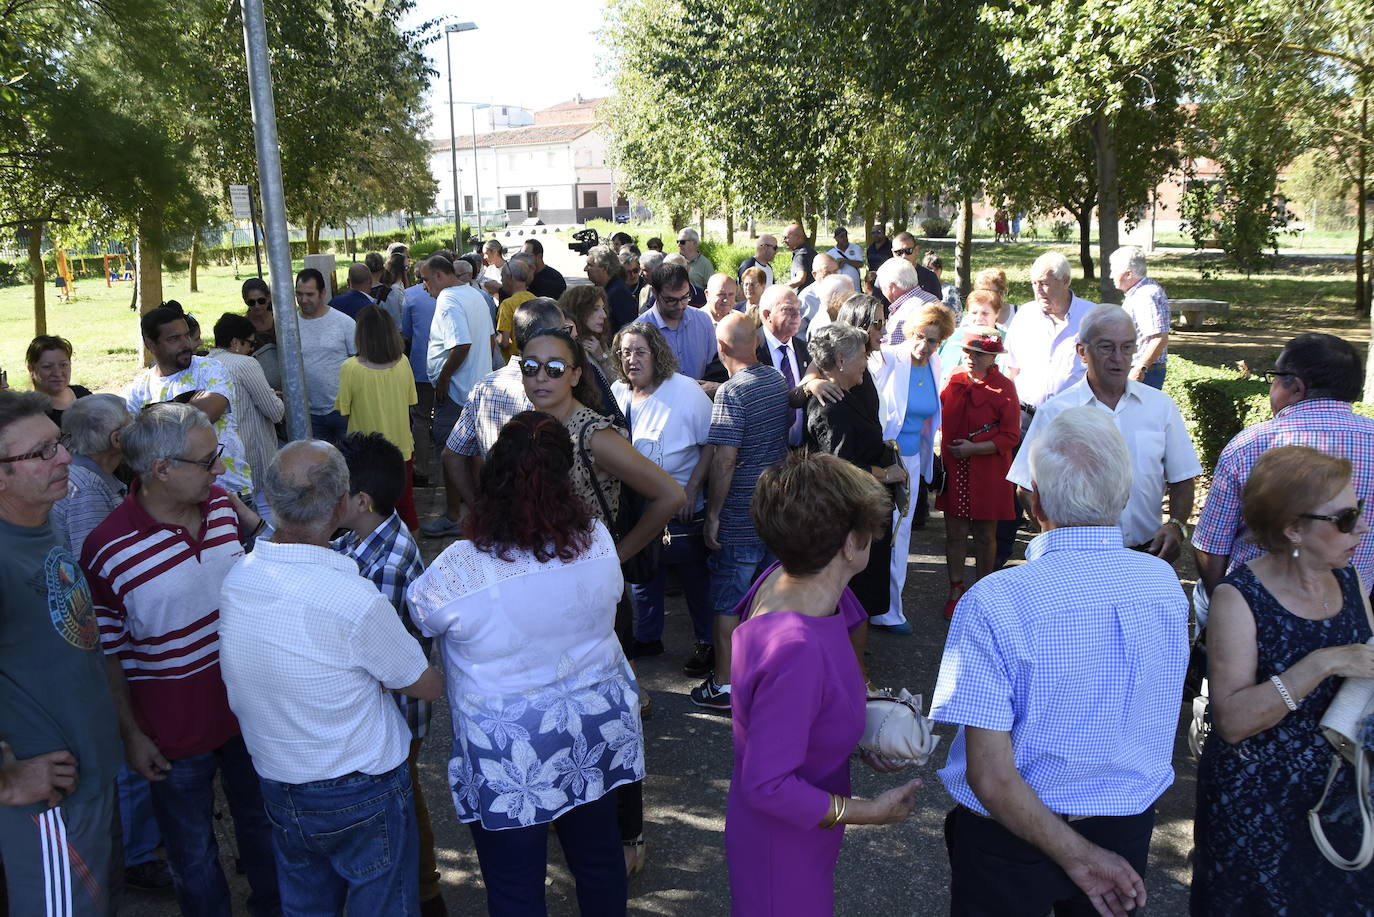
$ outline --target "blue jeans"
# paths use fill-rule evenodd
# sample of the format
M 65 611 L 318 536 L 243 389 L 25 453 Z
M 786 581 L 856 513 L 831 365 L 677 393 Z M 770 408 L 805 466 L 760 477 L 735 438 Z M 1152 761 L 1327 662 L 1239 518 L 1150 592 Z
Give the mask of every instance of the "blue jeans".
M 618 790 L 607 793 L 597 800 L 574 807 L 551 823 L 557 834 L 569 868 L 575 880 L 580 914 L 601 917 L 621 917 L 627 913 L 627 881 L 616 812 Z M 487 893 L 489 917 L 543 917 L 547 914 L 545 899 L 549 823 L 492 832 L 475 822 L 469 824 Z
M 273 846 L 285 912 L 296 917 L 331 917 L 338 914 L 383 914 L 410 917 L 419 913 L 418 892 L 419 844 L 408 762 L 380 775 L 354 774 L 302 784 L 261 781 L 267 812 L 273 828 Z
M 716 614 L 735 615 L 735 609 L 761 571 L 775 559 L 761 540 L 746 544 L 723 543 L 721 550 L 709 555 L 708 566 L 711 576 L 711 605 Z
M 214 828 L 214 776 L 219 771 L 233 820 L 239 855 L 251 885 L 248 909 L 256 917 L 280 914 L 276 869 L 270 853 L 271 831 L 263 804 L 259 780 L 242 737 L 235 737 L 214 751 L 175 760 L 165 779 L 151 783 L 154 811 L 162 833 L 180 911 L 184 917 L 231 917 L 231 896 L 219 862 L 219 851 Z
M 123 860 L 126 868 L 156 860 L 156 849 L 162 842 L 152 804 L 150 782 L 124 763 L 115 777 L 120 819 L 123 838 Z
M 664 593 L 668 568 L 673 567 L 677 570 L 693 625 L 694 636 L 698 643 L 711 644 L 713 625 L 710 600 L 710 576 L 707 565 L 708 554 L 702 534 L 704 520 L 699 516 L 686 523 L 672 521 L 667 525 L 672 542 L 664 549 L 657 578 L 648 583 L 631 587 L 635 608 L 634 637 L 641 642 L 650 642 L 662 639 L 664 616 Z
M 1167 364 L 1163 364 L 1147 369 L 1142 380 L 1143 384 L 1156 389 L 1161 389 L 1166 378 Z
M 311 423 L 312 437 L 336 445 L 343 439 L 347 432 L 347 424 L 342 415 L 337 411 L 331 411 L 327 413 L 312 413 L 310 417 Z
M 434 406 L 431 433 L 436 461 L 441 461 L 442 453 L 449 435 L 461 415 L 464 406 L 452 400 L 451 396 L 445 399 L 442 404 L 436 402 Z

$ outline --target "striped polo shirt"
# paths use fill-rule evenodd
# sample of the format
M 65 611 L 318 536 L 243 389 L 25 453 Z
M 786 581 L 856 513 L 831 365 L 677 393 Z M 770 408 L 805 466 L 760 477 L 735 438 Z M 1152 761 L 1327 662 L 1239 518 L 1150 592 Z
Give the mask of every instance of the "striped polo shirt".
M 90 584 L 105 654 L 120 657 L 135 714 L 147 735 L 170 760 L 212 751 L 241 732 L 229 706 L 219 667 L 219 608 L 221 583 L 227 573 L 245 552 L 239 540 L 237 515 L 223 488 L 212 486 L 209 499 L 201 505 L 202 531 L 197 534 L 153 519 L 136 499 L 141 482 L 135 480 L 127 497 L 87 539 L 80 559 Z
M 789 390 L 780 373 L 770 365 L 756 363 L 739 370 L 720 386 L 714 399 L 707 444 L 733 446 L 738 450 L 734 471 L 720 518 L 718 537 L 723 545 L 754 545 L 760 542 L 750 515 L 750 505 L 759 476 L 769 467 L 781 461 L 787 455 L 787 440 L 793 412 L 788 403 Z

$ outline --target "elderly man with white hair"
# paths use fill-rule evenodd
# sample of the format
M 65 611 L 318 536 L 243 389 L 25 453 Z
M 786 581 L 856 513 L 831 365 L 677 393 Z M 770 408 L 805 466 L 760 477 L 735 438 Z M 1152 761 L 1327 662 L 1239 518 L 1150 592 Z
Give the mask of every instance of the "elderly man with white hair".
M 696 229 L 687 226 L 677 233 L 678 253 L 685 258 L 691 283 L 698 288 L 704 288 L 715 271 L 715 267 L 708 257 L 700 251 L 700 235 Z
M 1124 548 L 1117 524 L 1132 488 L 1132 459 L 1125 441 L 1104 411 L 1083 405 L 1061 412 L 1030 447 L 1031 509 L 1045 531 L 1028 545 L 1025 564 L 991 574 L 975 583 L 956 606 L 932 703 L 931 718 L 960 727 L 939 777 L 957 804 L 944 821 L 951 868 L 951 913 L 999 914 L 1092 913 L 1123 915 L 1146 905 L 1144 881 L 1156 802 L 1173 781 L 1172 757 L 1180 694 L 1187 663 L 1187 600 L 1171 567 L 1159 558 Z M 1016 882 L 1005 881 L 1007 862 L 1016 863 Z
M 1034 299 L 1018 308 L 1008 327 L 1005 343 L 1007 356 L 1005 374 L 1014 381 L 1023 407 L 1023 428 L 1029 421 L 1029 415 L 1052 397 L 1079 381 L 1084 373 L 1084 367 L 1076 352 L 1079 324 L 1095 304 L 1077 296 L 1072 292 L 1070 266 L 1064 255 L 1058 252 L 1045 252 L 1034 261 L 1030 273 Z
M 54 504 L 49 518 L 57 535 L 62 538 L 73 555 L 79 557 L 87 537 L 123 499 L 128 488 L 112 475 L 124 459 L 119 432 L 132 418 L 123 397 L 101 392 L 79 400 L 63 413 L 62 424 L 63 433 L 70 438 L 69 450 L 72 456 L 66 495 Z
M 1122 306 L 1133 321 L 1137 334 L 1137 344 L 1130 375 L 1132 379 L 1161 390 L 1166 375 L 1167 351 L 1171 313 L 1168 297 L 1159 283 L 1148 277 L 1145 254 L 1138 246 L 1124 246 L 1113 252 L 1109 259 L 1109 269 L 1114 284 L 1124 295 Z
M 387 598 L 360 571 L 355 559 L 330 548 L 330 536 L 349 512 L 350 473 L 339 450 L 321 441 L 300 441 L 280 449 L 265 472 L 265 489 L 279 525 L 271 541 L 258 544 L 224 579 L 220 596 L 219 661 L 228 698 L 261 781 L 262 801 L 273 822 L 272 843 L 284 913 L 331 913 L 347 902 L 349 912 L 419 916 L 419 847 L 409 766 L 410 730 L 388 691 L 432 701 L 442 692 L 442 680 Z
M 819 312 L 823 303 L 818 287 L 822 281 L 828 277 L 837 275 L 839 268 L 837 261 L 828 254 L 817 254 L 813 260 L 812 272 L 815 281 L 797 294 L 802 313 L 802 334 Z
M 1167 562 L 1176 559 L 1189 534 L 1187 524 L 1194 503 L 1195 479 L 1202 469 L 1178 408 L 1170 396 L 1130 378 L 1133 353 L 1137 346 L 1134 326 L 1128 314 L 1118 306 L 1103 303 L 1090 311 L 1080 325 L 1077 352 L 1087 368 L 1083 379 L 1044 404 L 1035 415 L 1007 478 L 1020 487 L 1023 502 L 1028 502 L 1031 483 L 1029 447 L 1041 437 L 1059 414 L 1074 407 L 1091 406 L 1109 416 L 1125 439 L 1132 461 L 1130 496 L 1118 522 L 1126 546 L 1163 557 Z M 1169 516 L 1161 525 L 1161 497 L 1168 493 Z
M 806 289 L 799 298 L 801 302 L 803 317 L 799 335 L 809 339 L 811 334 L 832 323 L 834 319 L 830 311 L 830 304 L 846 294 L 856 292 L 856 288 L 851 278 L 847 274 L 835 272 L 828 275 Z M 808 314 L 810 299 L 815 299 L 816 307 Z M 818 256 L 817 263 L 824 256 Z
M 939 301 L 938 297 L 925 290 L 920 285 L 916 269 L 907 259 L 895 257 L 883 263 L 877 271 L 876 288 L 888 302 L 887 320 L 883 349 L 899 348 L 907 338 L 905 326 L 906 321 L 919 313 L 925 304 Z

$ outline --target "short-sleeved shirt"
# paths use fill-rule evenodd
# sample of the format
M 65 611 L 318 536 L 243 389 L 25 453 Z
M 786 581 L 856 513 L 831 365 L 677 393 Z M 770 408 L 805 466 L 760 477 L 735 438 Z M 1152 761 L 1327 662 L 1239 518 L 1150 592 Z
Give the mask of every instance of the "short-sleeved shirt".
M 810 275 L 812 270 L 814 258 L 816 254 L 816 250 L 807 243 L 804 243 L 792 251 L 792 257 L 790 273 L 790 280 L 795 281 L 805 275 Z M 814 281 L 809 281 L 802 288 Z
M 1172 756 L 1180 696 L 1188 656 L 1187 601 L 1172 567 L 1158 557 L 1125 549 L 1116 527 L 1057 527 L 1036 537 L 1026 549 L 1027 563 L 991 574 L 972 586 L 956 607 L 931 705 L 931 719 L 960 726 L 939 777 L 954 800 L 983 815 L 988 812 L 968 783 L 964 726 L 1009 733 L 1018 772 L 1043 803 L 1055 813 L 1085 816 L 1128 816 L 1145 811 L 1173 781 Z
M 1177 406 L 1168 394 L 1133 380 L 1127 380 L 1126 391 L 1113 409 L 1098 401 L 1086 378 L 1042 405 L 1035 414 L 1008 476 L 1008 480 L 1027 489 L 1031 488 L 1030 445 L 1061 412 L 1087 404 L 1108 413 L 1125 440 L 1132 461 L 1132 484 L 1128 501 L 1120 517 L 1119 524 L 1126 546 L 1137 546 L 1151 541 L 1160 525 L 1162 498 L 1167 485 L 1191 479 L 1201 474 L 1202 468 Z
M 488 375 L 473 388 L 466 406 L 445 443 L 446 448 L 460 455 L 480 455 L 485 457 L 496 440 L 502 427 L 518 413 L 532 408 L 524 389 L 517 357 L 512 357 L 505 366 Z
M 742 276 L 745 271 L 751 268 L 757 268 L 763 272 L 765 276 L 765 286 L 771 286 L 774 282 L 774 276 L 772 266 L 759 261 L 756 257 L 751 256 L 743 260 L 737 272 L 737 281 L 742 282 Z
M 516 309 L 524 303 L 535 298 L 533 294 L 525 290 L 513 294 L 507 297 L 500 303 L 496 325 L 497 332 L 505 332 L 510 340 L 509 344 L 500 349 L 504 360 L 508 360 L 519 352 L 514 343 L 514 333 L 513 322 Z
M 47 523 L 32 528 L 0 520 L 0 637 L 0 735 L 19 760 L 66 749 L 76 757 L 80 781 L 63 805 L 84 803 L 107 792 L 124 758 L 100 646 L 99 631 L 90 588 L 73 554 L 63 546 Z M 16 809 L 35 816 L 47 809 L 46 801 Z
M 1267 449 L 1287 445 L 1302 445 L 1351 461 L 1356 496 L 1366 502 L 1366 520 L 1374 501 L 1374 420 L 1354 414 L 1350 404 L 1332 399 L 1308 399 L 1283 408 L 1275 418 L 1246 428 L 1234 437 L 1222 451 L 1213 474 L 1211 486 L 1191 541 L 1196 549 L 1215 555 L 1230 557 L 1228 572 L 1265 553 L 1247 539 L 1241 512 L 1242 490 L 1256 461 Z M 1353 562 L 1367 588 L 1374 582 L 1374 533 L 1367 533 L 1360 541 Z
M 1036 408 L 1080 380 L 1086 370 L 1076 351 L 1079 323 L 1096 304 L 1074 295 L 1063 323 L 1054 322 L 1035 301 L 1024 304 L 1018 309 L 1009 324 L 1005 340 L 1007 368 L 1016 370 L 1015 383 L 1020 401 Z
M 309 409 L 312 414 L 327 414 L 333 411 L 341 367 L 345 361 L 356 353 L 354 320 L 341 311 L 330 308 L 314 318 L 297 315 L 302 357 L 309 399 Z
M 170 760 L 210 752 L 239 734 L 239 726 L 229 708 L 219 663 L 219 590 L 229 570 L 244 553 L 239 537 L 237 515 L 224 490 L 213 485 L 209 499 L 200 506 L 202 533 L 155 521 L 137 500 L 141 484 L 136 480 L 126 498 L 89 537 L 80 560 L 91 586 L 105 654 L 118 656 L 128 683 L 131 704 L 145 733 Z
M 881 244 L 873 243 L 868 246 L 866 252 L 866 258 L 869 269 L 875 271 L 884 263 L 893 257 L 892 248 L 892 243 L 890 239 L 885 239 Z
M 456 404 L 466 404 L 470 391 L 490 370 L 489 343 L 495 329 L 485 301 L 481 293 L 469 285 L 460 284 L 444 289 L 439 295 L 430 331 L 427 364 L 430 382 L 437 384 L 451 350 L 457 346 L 470 345 L 467 356 L 450 378 L 448 397 Z
M 838 245 L 832 246 L 827 253 L 831 257 L 839 264 L 842 258 L 862 262 L 864 258 L 864 250 L 856 243 L 852 242 L 842 251 Z M 858 268 L 848 265 L 841 264 L 839 268 L 839 272 L 849 277 L 852 281 L 855 292 L 862 292 L 861 277 Z
M 661 331 L 670 348 L 677 357 L 681 373 L 695 380 L 701 380 L 707 365 L 716 357 L 717 349 L 714 324 L 708 315 L 696 308 L 685 308 L 676 328 L 670 328 L 655 305 L 643 313 L 641 320 L 653 325 Z
M 622 412 L 630 422 L 631 440 L 636 449 L 668 473 L 677 483 L 685 488 L 700 458 L 701 447 L 706 443 L 710 428 L 712 402 L 696 381 L 681 373 L 674 373 L 643 399 L 634 400 L 630 387 L 623 380 L 613 383 L 613 392 Z
M 1169 332 L 1171 311 L 1167 295 L 1159 283 L 1148 277 L 1142 279 L 1125 292 L 1121 306 L 1131 317 L 1137 333 L 1137 355 L 1143 353 L 1147 341 L 1152 337 L 1167 336 Z M 1165 365 L 1167 357 L 1167 342 L 1151 366 L 1156 367 Z
M 402 308 L 401 335 L 410 342 L 409 357 L 416 382 L 428 384 L 427 356 L 429 333 L 436 306 L 436 299 L 429 295 L 422 284 L 416 284 L 406 289 Z
M 67 495 L 54 504 L 49 519 L 54 532 L 75 557 L 79 557 L 87 537 L 123 500 L 127 488 L 86 455 L 73 456 L 69 471 Z
M 703 288 L 707 286 L 710 278 L 715 272 L 715 267 L 709 258 L 703 253 L 699 252 L 697 257 L 688 262 L 688 273 L 690 282 L 694 285 Z
M 717 390 L 713 405 L 707 444 L 733 446 L 738 450 L 735 467 L 720 518 L 718 536 L 722 544 L 754 545 L 760 542 L 750 515 L 750 505 L 757 481 L 762 472 L 785 458 L 789 430 L 793 415 L 788 402 L 789 390 L 780 373 L 769 365 L 753 364 L 737 371 Z
M 293 785 L 357 773 L 376 775 L 392 770 L 408 758 L 410 734 L 394 702 L 381 689 L 405 688 L 422 678 L 429 665 L 415 638 L 409 634 L 389 601 L 359 571 L 354 560 L 323 546 L 279 543 L 261 542 L 226 575 L 223 584 L 223 617 L 220 627 L 225 685 L 259 776 Z
M 147 404 L 170 401 L 183 394 L 197 391 L 221 395 L 229 404 L 214 425 L 217 441 L 225 447 L 221 459 L 226 471 L 218 483 L 237 493 L 250 493 L 253 487 L 252 475 L 243 444 L 237 432 L 237 416 L 232 409 L 237 399 L 234 385 L 225 367 L 219 361 L 193 355 L 188 368 L 167 376 L 162 375 L 156 365 L 149 367 L 135 378 L 126 399 L 129 410 L 136 414 Z
M 413 455 L 414 443 L 408 408 L 418 400 L 409 363 L 402 359 L 386 369 L 366 367 L 356 357 L 345 362 L 341 369 L 340 384 L 334 409 L 348 417 L 348 432 L 380 433 L 401 451 L 402 456 L 409 460 Z
M 547 297 L 557 300 L 567 288 L 567 284 L 563 275 L 551 266 L 547 265 L 535 273 L 527 289 L 537 297 Z

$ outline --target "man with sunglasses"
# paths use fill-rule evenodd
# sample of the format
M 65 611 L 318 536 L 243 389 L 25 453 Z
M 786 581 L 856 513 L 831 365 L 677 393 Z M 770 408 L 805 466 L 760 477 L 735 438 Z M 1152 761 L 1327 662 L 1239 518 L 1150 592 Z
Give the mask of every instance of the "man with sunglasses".
M 1178 408 L 1171 397 L 1130 377 L 1137 344 L 1135 326 L 1129 314 L 1118 305 L 1098 304 L 1082 319 L 1076 349 L 1087 370 L 1084 378 L 1040 407 L 1035 414 L 1007 478 L 1018 486 L 1023 505 L 1030 509 L 1032 475 L 1030 469 L 1031 445 L 1064 410 L 1085 405 L 1107 412 L 1125 440 L 1132 462 L 1131 491 L 1118 521 L 1126 547 L 1159 556 L 1171 563 L 1178 557 L 1188 534 L 1187 521 L 1193 509 L 1196 479 L 1202 469 Z M 1169 514 L 1162 524 L 1160 518 L 1161 498 L 1167 493 Z
M 1355 494 L 1367 507 L 1374 499 L 1374 420 L 1354 414 L 1351 405 L 1361 397 L 1365 373 L 1362 360 L 1349 342 L 1328 334 L 1304 333 L 1289 341 L 1275 362 L 1273 370 L 1264 374 L 1270 382 L 1270 404 L 1275 418 L 1244 429 L 1232 439 L 1220 454 L 1208 496 L 1192 538 L 1201 580 L 1209 593 L 1228 572 L 1264 553 L 1248 540 L 1241 516 L 1241 496 L 1252 466 L 1267 449 L 1281 445 L 1304 445 L 1352 462 Z M 1353 561 L 1367 589 L 1374 583 L 1374 536 L 1363 536 Z
M 115 809 L 115 777 L 122 757 L 89 586 L 74 558 L 48 523 L 52 504 L 66 495 L 70 457 L 58 429 L 46 415 L 50 400 L 39 393 L 0 391 L 0 550 L 6 561 L 0 565 L 0 856 L 5 864 L 10 914 L 57 914 L 104 915 L 113 911 L 109 900 L 112 856 L 110 829 Z
M 713 263 L 700 250 L 700 236 L 697 230 L 687 226 L 677 233 L 678 251 L 687 261 L 689 279 L 694 287 L 704 289 L 715 270 Z
M 904 231 L 894 235 L 892 252 L 895 257 L 908 261 L 916 271 L 919 287 L 934 296 L 937 301 L 942 299 L 943 293 L 939 277 L 931 270 L 921 263 L 922 259 L 916 239 L 911 233 Z
M 766 280 L 765 286 L 771 286 L 774 282 L 772 263 L 778 249 L 777 239 L 772 235 L 766 233 L 759 236 L 754 255 L 743 260 L 737 271 L 736 280 L 741 281 L 745 271 L 752 267 L 756 267 L 765 273 Z
M 187 405 L 154 403 L 138 414 L 120 437 L 126 460 L 136 476 L 124 501 L 87 537 L 80 563 L 90 582 L 117 720 L 129 765 L 150 782 L 154 812 L 165 843 L 181 913 L 229 913 L 231 896 L 220 865 L 212 815 L 215 776 L 220 775 L 235 826 L 239 853 L 252 888 L 247 908 L 254 914 L 275 913 L 279 904 L 270 825 L 265 814 L 259 782 L 236 719 L 229 706 L 219 664 L 219 614 L 221 587 L 226 575 L 245 554 L 244 543 L 263 527 L 256 515 L 235 504 L 215 480 L 224 474 L 223 448 L 205 414 Z

